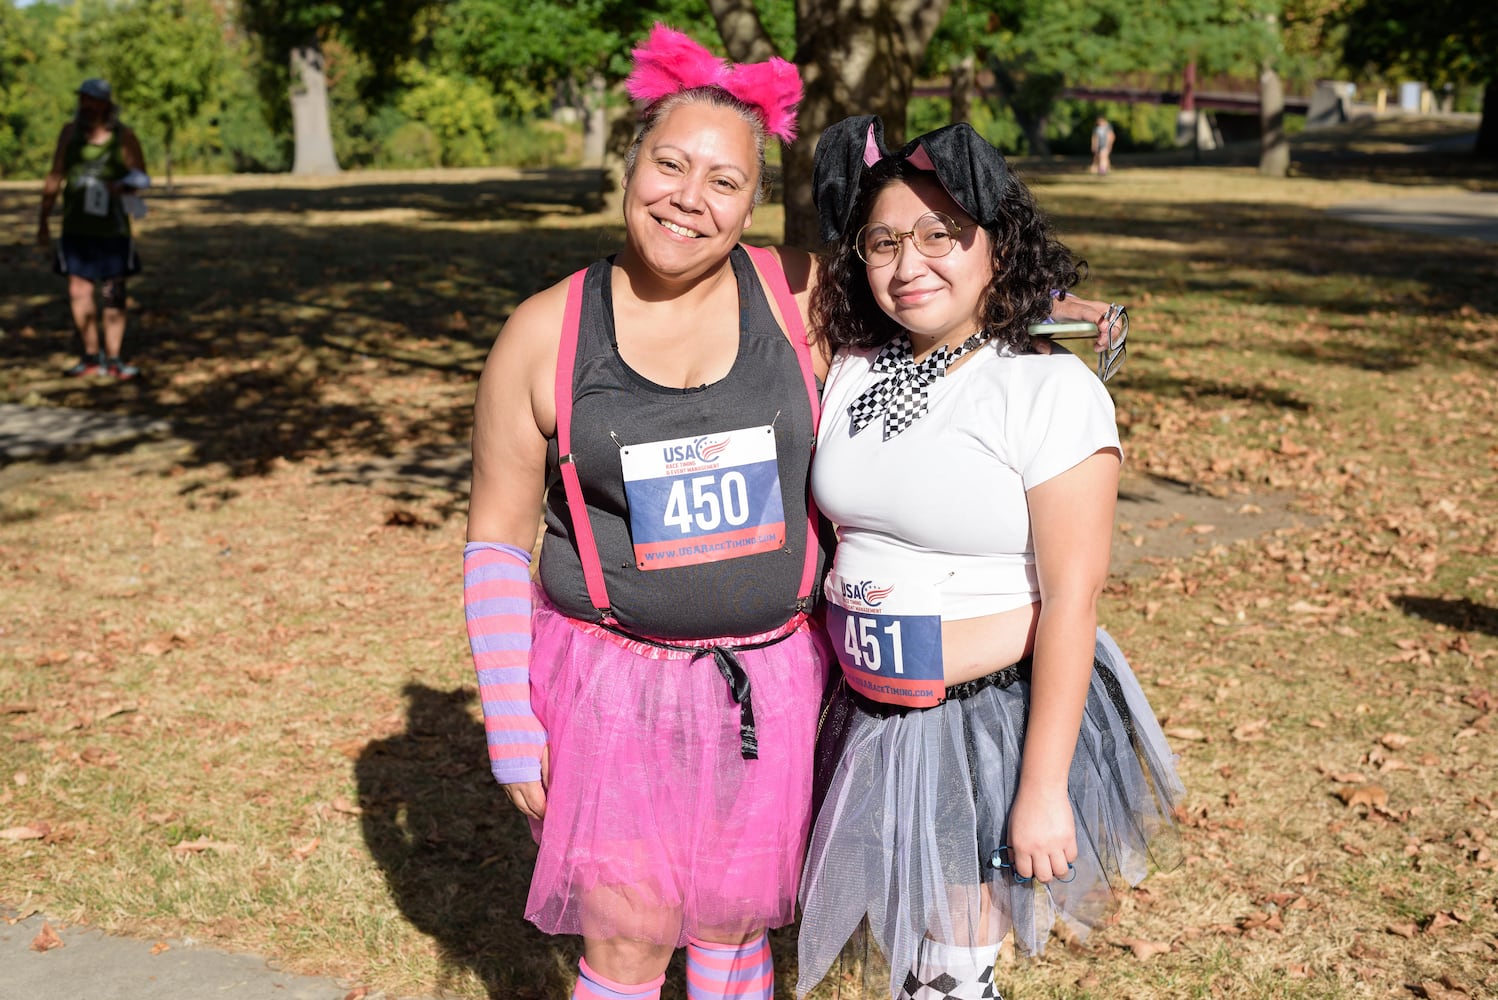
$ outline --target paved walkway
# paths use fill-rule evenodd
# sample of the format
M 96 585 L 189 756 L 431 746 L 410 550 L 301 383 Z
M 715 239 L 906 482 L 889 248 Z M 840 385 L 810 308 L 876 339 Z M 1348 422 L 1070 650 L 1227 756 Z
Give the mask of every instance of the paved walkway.
M 58 458 L 133 442 L 144 438 L 163 437 L 170 433 L 170 425 L 166 420 L 61 407 L 46 407 L 0 404 L 0 463 L 31 458 Z
M 1344 204 L 1327 208 L 1328 214 L 1349 221 L 1384 227 L 1396 228 L 1448 237 L 1462 237 L 1498 243 L 1498 193 L 1474 193 L 1392 199 Z
M 332 979 L 292 975 L 274 970 L 258 956 L 222 952 L 175 940 L 160 942 L 108 936 L 96 930 L 66 925 L 36 914 L 11 925 L 15 913 L 0 910 L 0 1000 L 248 1000 L 345 1000 L 352 993 L 367 1000 L 395 1000 L 383 994 L 358 994 L 351 984 Z M 58 941 L 62 944 L 40 951 L 45 941 Z

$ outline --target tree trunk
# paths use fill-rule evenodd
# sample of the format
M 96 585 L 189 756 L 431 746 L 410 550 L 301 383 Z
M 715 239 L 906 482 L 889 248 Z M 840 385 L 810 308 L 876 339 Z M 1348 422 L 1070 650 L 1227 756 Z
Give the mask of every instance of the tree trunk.
M 970 122 L 973 96 L 976 89 L 976 57 L 970 52 L 952 67 L 950 90 L 950 122 Z
M 582 166 L 595 167 L 604 167 L 608 130 L 608 122 L 606 104 L 606 86 L 602 74 L 594 74 L 588 81 L 583 91 L 582 104 L 584 130 L 583 135 Z
M 1498 78 L 1486 82 L 1483 94 L 1481 119 L 1475 149 L 1476 156 L 1481 159 L 1498 160 Z
M 913 87 L 915 72 L 950 0 L 884 0 L 874 4 L 835 0 L 797 0 L 797 50 L 794 57 L 805 87 L 799 111 L 798 140 L 784 148 L 782 160 L 786 220 L 784 242 L 811 250 L 821 246 L 812 188 L 815 143 L 824 128 L 854 114 L 878 114 L 884 121 L 887 144 L 903 144 L 907 107 Z M 708 0 L 731 59 L 738 61 L 761 61 L 775 50 L 748 0 Z
M 1032 110 L 1031 104 L 1038 103 L 1048 109 L 1049 101 L 1034 101 L 1021 94 L 1021 88 L 1007 68 L 996 56 L 989 59 L 989 69 L 993 73 L 998 96 L 1007 103 L 1026 137 L 1030 155 L 1037 156 L 1048 156 L 1050 152 L 1046 129 L 1048 122 L 1048 112 Z M 1059 79 L 1055 87 L 1059 91 Z
M 169 194 L 174 192 L 172 151 L 175 135 L 175 128 L 168 122 L 164 130 L 164 159 L 166 186 L 166 192 Z
M 1261 152 L 1258 171 L 1264 175 L 1274 177 L 1286 177 L 1289 166 L 1289 145 L 1284 129 L 1284 90 L 1280 78 L 1273 68 L 1266 64 L 1261 72 L 1260 91 Z
M 314 38 L 302 46 L 293 48 L 290 53 L 291 86 L 290 91 L 295 143 L 293 175 L 321 175 L 337 173 L 339 169 L 332 141 L 324 57 L 319 43 Z

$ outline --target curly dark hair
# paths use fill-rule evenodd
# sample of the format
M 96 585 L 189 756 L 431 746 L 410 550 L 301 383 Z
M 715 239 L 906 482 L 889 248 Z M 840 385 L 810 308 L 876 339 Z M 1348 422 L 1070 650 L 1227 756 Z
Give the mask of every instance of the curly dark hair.
M 1011 173 L 1006 175 L 999 220 L 984 228 L 990 236 L 994 273 L 982 311 L 993 339 L 1023 353 L 1032 349 L 1028 327 L 1050 316 L 1053 289 L 1065 293 L 1085 276 L 1086 262 L 1074 258 L 1070 250 L 1052 235 L 1028 188 Z M 823 264 L 811 303 L 812 321 L 831 346 L 874 347 L 888 343 L 901 333 L 902 328 L 881 310 L 868 285 L 866 267 L 855 251 L 855 239 L 878 194 L 892 182 L 935 177 L 902 159 L 885 159 L 865 172 L 849 223 L 840 240 L 823 254 Z

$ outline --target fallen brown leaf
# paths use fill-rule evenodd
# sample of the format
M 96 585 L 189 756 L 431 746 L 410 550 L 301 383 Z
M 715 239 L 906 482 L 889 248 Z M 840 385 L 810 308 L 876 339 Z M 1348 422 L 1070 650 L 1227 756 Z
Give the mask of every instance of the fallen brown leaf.
M 1391 924 L 1386 926 L 1386 933 L 1409 939 L 1415 938 L 1419 932 L 1417 925 L 1412 923 Z
M 1259 740 L 1265 737 L 1269 722 L 1268 718 L 1263 718 L 1244 723 L 1234 728 L 1231 735 L 1235 741 L 1244 742 Z
M 1261 929 L 1270 931 L 1279 932 L 1284 930 L 1283 920 L 1278 911 L 1258 911 L 1238 920 L 1238 926 L 1245 931 L 1249 931 Z
M 44 839 L 51 831 L 50 825 L 45 823 L 7 828 L 0 831 L 0 840 L 8 840 L 15 841 Z
M 1462 916 L 1454 911 L 1437 911 L 1427 921 L 1424 929 L 1427 933 L 1454 926 L 1458 926 L 1465 922 Z
M 238 850 L 238 846 L 228 843 L 215 841 L 204 837 L 191 841 L 184 841 L 172 846 L 171 850 L 175 853 L 189 854 L 210 851 L 221 853 L 230 853 Z
M 1120 947 L 1124 947 L 1132 951 L 1136 959 L 1145 960 L 1159 954 L 1169 953 L 1172 949 L 1171 944 L 1131 938 L 1116 942 Z
M 1380 786 L 1375 784 L 1364 784 L 1353 787 L 1338 789 L 1336 795 L 1347 807 L 1351 808 L 1361 805 L 1376 809 L 1386 809 L 1388 802 L 1388 792 Z
M 44 922 L 41 929 L 29 946 L 31 950 L 42 953 L 65 946 L 63 941 L 49 923 Z
M 153 956 L 158 955 L 170 950 L 170 946 L 165 940 L 156 942 L 151 948 L 150 952 Z
M 359 806 L 349 801 L 346 797 L 337 796 L 332 803 L 332 807 L 335 811 L 343 814 L 356 816 L 361 815 L 362 811 Z
M 1202 742 L 1208 741 L 1205 733 L 1199 729 L 1186 727 L 1173 727 L 1165 730 L 1165 735 L 1171 738 L 1187 741 Z

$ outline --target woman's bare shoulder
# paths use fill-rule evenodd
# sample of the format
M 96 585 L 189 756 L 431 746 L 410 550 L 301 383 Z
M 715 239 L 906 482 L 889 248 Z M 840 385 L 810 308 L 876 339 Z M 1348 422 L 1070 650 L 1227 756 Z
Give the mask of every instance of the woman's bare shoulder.
M 570 276 L 533 294 L 518 305 L 505 322 L 499 337 L 500 344 L 507 342 L 518 350 L 543 349 L 549 346 L 553 351 L 560 338 L 571 280 Z

